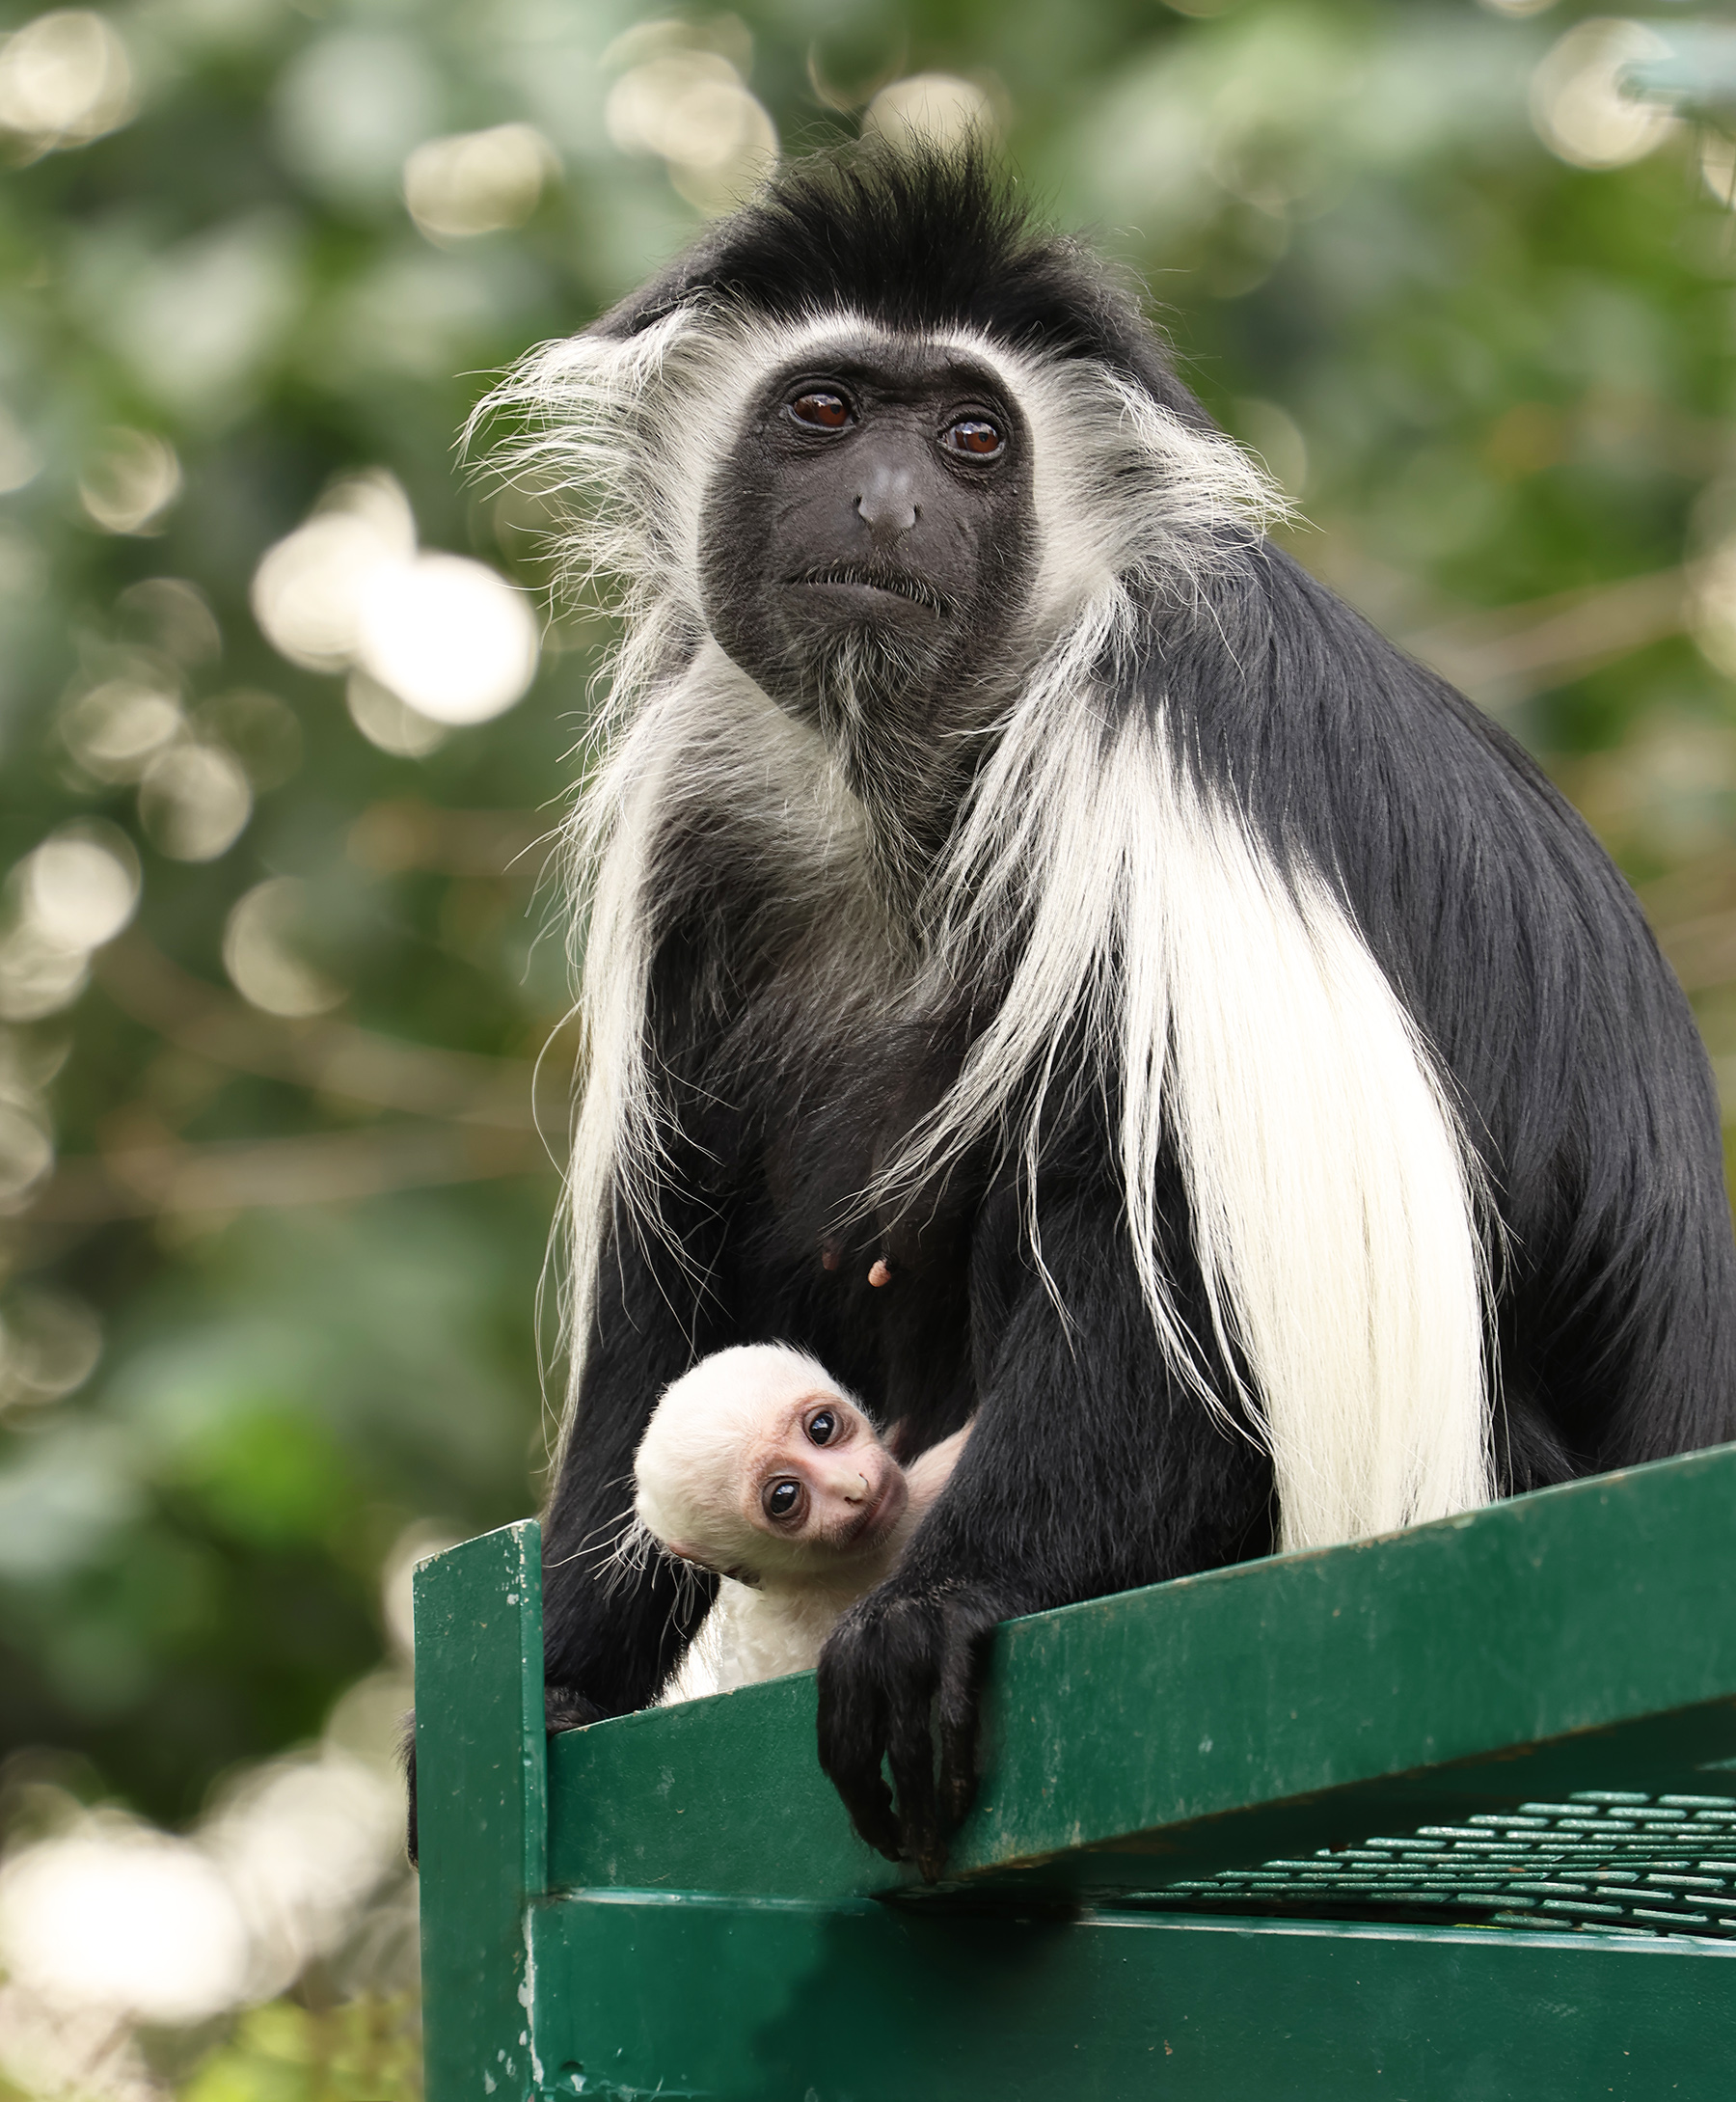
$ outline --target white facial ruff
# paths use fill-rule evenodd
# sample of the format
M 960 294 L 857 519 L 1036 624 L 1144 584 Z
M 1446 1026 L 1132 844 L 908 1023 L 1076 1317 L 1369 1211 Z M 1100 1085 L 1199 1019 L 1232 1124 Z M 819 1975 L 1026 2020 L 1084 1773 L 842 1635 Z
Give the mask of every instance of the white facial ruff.
M 865 1195 L 893 1201 L 990 1134 L 1023 1169 L 1031 1244 L 1042 1264 L 1035 1181 L 1039 1119 L 1056 1048 L 1082 1020 L 1095 1066 L 1120 1078 L 1119 1158 L 1133 1262 L 1166 1359 L 1207 1407 L 1243 1416 L 1272 1454 L 1286 1547 L 1319 1545 L 1473 1507 L 1491 1496 L 1478 1172 L 1427 1049 L 1326 880 L 1281 870 L 1239 810 L 1196 786 L 1174 753 L 1168 718 L 1108 725 L 1100 668 L 1135 641 L 1142 603 L 1187 604 L 1204 574 L 1244 551 L 1283 506 L 1255 465 L 1225 437 L 1182 423 L 1126 379 L 1085 359 L 1049 363 L 960 331 L 936 339 L 987 363 L 1025 412 L 1041 543 L 1030 620 L 1032 669 L 996 734 L 932 888 L 920 969 L 878 996 L 916 1005 L 997 963 L 1010 992 L 949 1093 Z M 608 584 L 624 627 L 600 724 L 598 770 L 568 833 L 589 1061 L 569 1185 L 575 1392 L 611 1204 L 622 1227 L 654 1234 L 665 1142 L 646 1062 L 645 1003 L 658 925 L 654 861 L 668 824 L 705 810 L 763 867 L 772 854 L 817 927 L 873 917 L 861 813 L 817 737 L 786 717 L 709 641 L 698 597 L 698 548 L 705 497 L 748 404 L 773 370 L 832 342 L 871 343 L 885 333 L 856 314 L 829 314 L 786 330 L 731 311 L 688 308 L 627 341 L 583 337 L 536 352 L 489 405 L 529 410 L 535 426 L 507 455 L 507 468 L 590 498 L 566 545 L 568 577 Z M 1154 1169 L 1166 1129 L 1180 1156 L 1214 1327 L 1249 1367 L 1252 1393 L 1218 1391 L 1176 1306 L 1154 1215 Z

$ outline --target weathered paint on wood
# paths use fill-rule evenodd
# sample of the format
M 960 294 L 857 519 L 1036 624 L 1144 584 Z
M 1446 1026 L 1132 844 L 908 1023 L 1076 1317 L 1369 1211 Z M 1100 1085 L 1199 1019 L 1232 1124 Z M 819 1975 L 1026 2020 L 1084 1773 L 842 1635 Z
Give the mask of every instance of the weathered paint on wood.
M 538 2035 L 552 2091 L 568 2097 L 707 2096 L 721 2102 L 1713 2102 L 1729 2092 L 1736 2060 L 1736 1950 L 1705 1954 L 1678 1944 L 1604 1942 L 1568 1935 L 1210 1922 L 1094 1913 L 1074 1922 L 939 1917 L 860 1901 L 845 1906 L 623 1895 L 554 1904 L 537 1917 Z
M 546 1765 L 543 1699 L 540 1528 L 528 1520 L 470 1542 L 423 1564 L 415 1575 L 419 1826 L 422 1900 L 420 1919 L 427 2102 L 515 2102 L 537 2086 L 530 2034 L 528 1902 L 546 1883 Z

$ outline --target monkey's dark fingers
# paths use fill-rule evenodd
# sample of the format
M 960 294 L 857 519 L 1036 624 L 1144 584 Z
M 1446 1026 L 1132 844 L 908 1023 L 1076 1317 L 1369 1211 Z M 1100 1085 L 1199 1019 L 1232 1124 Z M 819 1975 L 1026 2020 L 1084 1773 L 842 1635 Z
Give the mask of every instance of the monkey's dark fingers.
M 892 1792 L 882 1773 L 882 1760 L 886 1738 L 886 1705 L 880 1687 L 861 1671 L 862 1659 L 848 1649 L 841 1657 L 829 1644 L 819 1664 L 818 1737 L 820 1763 L 838 1791 L 860 1838 L 892 1862 L 902 1859 L 899 1825 L 893 1810 Z
M 545 1729 L 552 1733 L 582 1727 L 605 1718 L 606 1711 L 573 1687 L 548 1683 L 545 1687 Z
M 860 1839 L 889 1861 L 896 1863 L 904 1859 L 900 1826 L 893 1808 L 893 1794 L 882 1774 L 878 1747 L 860 1756 L 836 1755 L 826 1769 L 839 1794 Z
M 939 1749 L 939 1805 L 948 1834 L 962 1824 L 973 1802 L 978 1785 L 977 1757 L 981 1695 L 989 1644 L 994 1622 L 974 1613 L 946 1616 L 936 1713 Z
M 915 1864 L 926 1882 L 936 1882 L 944 1865 L 945 1842 L 935 1780 L 935 1749 L 929 1722 L 935 1680 L 933 1670 L 915 1669 L 891 1704 L 888 1759 L 895 1788 L 903 1855 Z

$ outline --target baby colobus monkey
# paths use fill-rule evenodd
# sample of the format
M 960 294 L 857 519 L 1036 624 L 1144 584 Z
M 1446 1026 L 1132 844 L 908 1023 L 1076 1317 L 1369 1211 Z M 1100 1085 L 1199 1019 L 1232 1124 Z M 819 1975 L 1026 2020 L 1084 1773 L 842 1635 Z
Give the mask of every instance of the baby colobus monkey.
M 1310 576 L 1267 532 L 1283 507 L 1258 464 L 1211 423 L 1129 291 L 1076 241 L 1043 228 L 978 154 L 872 154 L 795 163 L 584 334 L 535 352 L 494 400 L 527 420 L 513 459 L 569 502 L 568 566 L 611 588 L 621 635 L 572 842 L 588 1056 L 570 1181 L 574 1385 L 544 1532 L 549 1723 L 563 1728 L 651 1704 L 701 1621 L 715 1579 L 684 1587 L 663 1556 L 622 1585 L 596 1551 L 628 1522 L 634 1459 L 660 1393 L 709 1353 L 775 1335 L 813 1354 L 917 1454 L 972 1426 L 957 1465 L 883 1579 L 841 1616 L 819 1659 L 819 1754 L 865 1838 L 934 1875 L 972 1795 L 981 1667 L 999 1621 L 1261 1554 L 1367 1536 L 1523 1489 L 1727 1439 L 1736 1430 L 1736 1273 L 1715 1095 L 1691 1015 L 1627 887 L 1583 822 L 1513 740 Z
M 782 1345 L 729 1348 L 703 1360 L 664 1392 L 635 1458 L 636 1515 L 644 1532 L 675 1557 L 718 1577 L 719 1596 L 664 1699 L 687 1699 L 812 1668 L 841 1613 L 888 1575 L 911 1534 L 948 1479 L 968 1432 L 961 1430 L 903 1468 L 863 1408 L 812 1357 Z

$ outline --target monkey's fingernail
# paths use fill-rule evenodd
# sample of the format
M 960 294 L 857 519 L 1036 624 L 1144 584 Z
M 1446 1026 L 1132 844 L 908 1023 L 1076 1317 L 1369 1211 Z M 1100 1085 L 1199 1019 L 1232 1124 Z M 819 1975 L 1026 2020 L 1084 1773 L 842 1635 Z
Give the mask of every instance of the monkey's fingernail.
M 828 1245 L 823 1245 L 821 1256 L 822 1267 L 828 1271 L 836 1271 L 840 1266 L 840 1254 L 836 1248 Z
M 871 1286 L 876 1288 L 882 1287 L 891 1281 L 892 1273 L 890 1267 L 884 1259 L 881 1258 L 876 1260 L 869 1272 L 868 1280 Z

